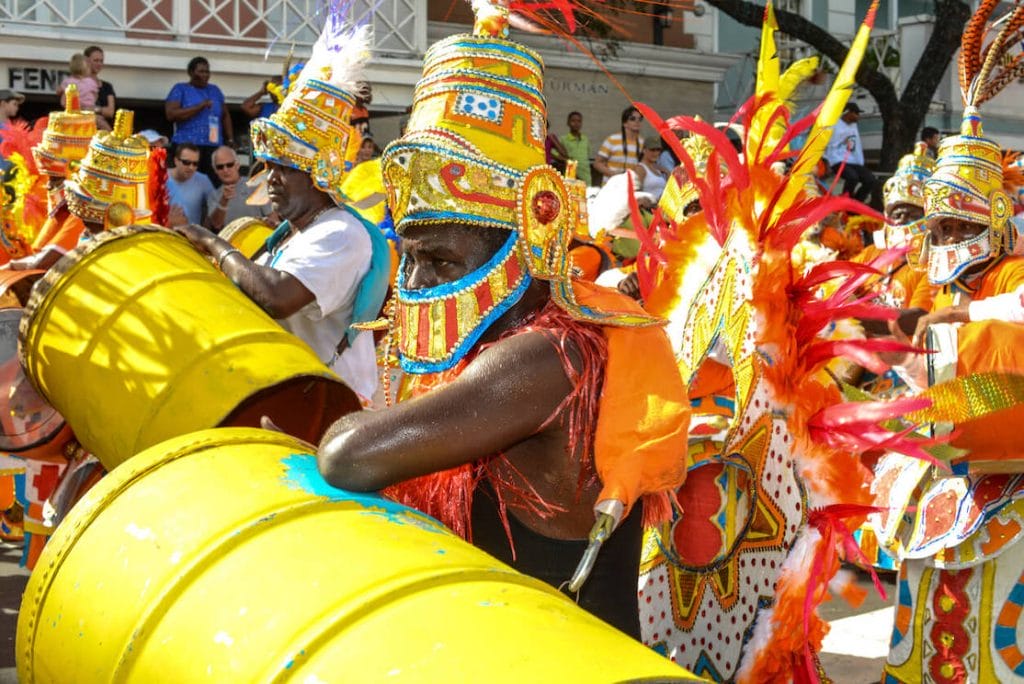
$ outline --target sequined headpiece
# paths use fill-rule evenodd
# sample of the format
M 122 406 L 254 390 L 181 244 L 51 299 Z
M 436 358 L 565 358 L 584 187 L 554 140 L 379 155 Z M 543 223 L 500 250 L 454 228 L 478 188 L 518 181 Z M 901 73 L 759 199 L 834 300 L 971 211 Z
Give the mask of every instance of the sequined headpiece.
M 147 182 L 149 177 L 149 145 L 144 137 L 133 134 L 133 111 L 117 110 L 113 130 L 99 132 L 93 137 L 86 155 L 74 175 L 64 182 L 69 210 L 84 221 L 106 226 L 109 209 L 122 204 L 132 212 L 134 223 L 148 223 L 151 214 L 148 204 Z
M 899 204 L 908 204 L 924 208 L 924 193 L 923 188 L 924 182 L 935 170 L 936 162 L 927 155 L 927 143 L 920 141 L 915 144 L 914 151 L 902 157 L 894 174 L 885 183 L 883 188 L 884 204 L 887 208 Z
M 260 118 L 251 123 L 251 134 L 255 157 L 309 173 L 316 186 L 330 195 L 337 204 L 344 204 L 345 198 L 341 188 L 345 175 L 352 168 L 362 137 L 350 126 L 350 114 L 355 105 L 355 82 L 360 80 L 370 55 L 371 36 L 369 26 L 353 28 L 341 19 L 331 17 L 327 22 L 314 48 L 311 58 L 305 65 L 277 111 L 267 118 Z
M 987 46 L 982 45 L 986 23 L 996 4 L 982 3 L 963 34 L 959 63 L 959 79 L 965 107 L 960 134 L 943 139 L 939 147 L 935 171 L 924 185 L 926 220 L 948 217 L 986 226 L 986 230 L 977 236 L 954 245 L 943 246 L 929 245 L 929 279 L 934 285 L 954 281 L 969 267 L 1012 251 L 1012 233 L 1005 230 L 1012 212 L 1012 202 L 1003 187 L 1002 153 L 997 143 L 984 137 L 979 106 L 1000 92 L 1011 79 L 1006 78 L 1020 61 L 1009 54 L 1011 50 L 1021 48 L 1006 33 L 1015 31 L 1020 24 L 1014 20 L 1003 22 L 1003 28 Z M 1024 19 L 1024 6 L 1019 5 L 1010 12 Z
M 31 149 L 37 166 L 41 172 L 51 176 L 67 177 L 69 173 L 68 165 L 80 162 L 86 155 L 91 140 L 96 132 L 96 115 L 92 112 L 81 111 L 78 90 L 76 84 L 69 84 L 65 91 L 65 110 L 50 113 L 46 129 L 40 144 Z
M 454 282 L 431 288 L 408 291 L 400 278 L 396 294 L 399 356 L 404 370 L 415 373 L 434 372 L 450 368 L 469 351 L 489 326 L 522 297 L 533 277 L 550 281 L 552 300 L 577 319 L 621 325 L 650 324 L 655 319 L 623 319 L 617 314 L 587 309 L 576 304 L 571 286 L 568 247 L 581 218 L 579 200 L 556 170 L 545 164 L 546 106 L 543 94 L 543 62 L 537 53 L 508 39 L 508 9 L 502 1 L 473 3 L 477 16 L 473 35 L 455 35 L 433 45 L 425 55 L 423 76 L 416 86 L 406 134 L 386 148 L 381 162 L 390 209 L 399 235 L 413 227 L 456 224 L 511 231 L 509 240 L 488 264 Z

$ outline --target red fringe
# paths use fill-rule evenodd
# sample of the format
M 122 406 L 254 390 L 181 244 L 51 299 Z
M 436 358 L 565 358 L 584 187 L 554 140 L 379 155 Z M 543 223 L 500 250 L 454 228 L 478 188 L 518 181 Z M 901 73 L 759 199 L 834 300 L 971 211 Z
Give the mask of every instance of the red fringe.
M 167 180 L 166 159 L 166 149 L 159 147 L 152 147 L 150 151 L 149 162 L 148 202 L 152 213 L 151 223 L 162 226 L 166 226 L 169 210 L 169 195 L 166 185 Z
M 598 480 L 593 459 L 593 442 L 608 345 L 600 327 L 576 321 L 550 301 L 547 306 L 522 326 L 506 333 L 501 339 L 528 332 L 542 332 L 556 348 L 573 389 L 539 428 L 538 433 L 557 420 L 566 425 L 569 436 L 567 454 L 580 454 L 577 496 Z M 457 467 L 412 479 L 386 488 L 382 494 L 395 501 L 415 508 L 439 520 L 462 538 L 472 542 L 471 515 L 473 496 L 478 485 L 485 477 L 493 485 L 501 518 L 511 544 L 507 513 L 508 507 L 519 508 L 547 518 L 563 509 L 542 499 L 501 454 L 495 454 Z M 413 378 L 408 398 L 417 396 L 454 380 L 475 356 L 487 346 L 482 346 L 450 372 Z M 506 494 L 511 494 L 512 504 L 507 501 Z

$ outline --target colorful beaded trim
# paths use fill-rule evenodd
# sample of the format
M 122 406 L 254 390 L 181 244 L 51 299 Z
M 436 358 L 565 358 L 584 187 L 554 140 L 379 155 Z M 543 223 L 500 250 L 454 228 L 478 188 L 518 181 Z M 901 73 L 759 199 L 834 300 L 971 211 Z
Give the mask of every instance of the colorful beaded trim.
M 531 281 L 518 246 L 518 234 L 513 230 L 504 245 L 486 264 L 457 280 L 433 287 L 411 290 L 405 288 L 405 259 L 403 255 L 396 288 L 396 303 L 394 323 L 397 330 L 399 360 L 403 370 L 414 374 L 433 373 L 450 369 L 462 359 L 492 324 L 522 297 Z

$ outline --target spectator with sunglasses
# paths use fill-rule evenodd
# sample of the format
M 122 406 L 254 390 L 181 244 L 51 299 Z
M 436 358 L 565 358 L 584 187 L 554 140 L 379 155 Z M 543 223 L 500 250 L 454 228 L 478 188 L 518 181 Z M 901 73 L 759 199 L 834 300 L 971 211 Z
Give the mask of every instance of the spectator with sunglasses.
M 176 146 L 174 153 L 174 167 L 168 171 L 167 186 L 171 208 L 168 221 L 171 226 L 182 225 L 189 223 L 202 224 L 208 199 L 215 191 L 211 181 L 204 173 L 198 172 L 200 160 L 200 151 L 197 145 L 190 143 L 181 143 Z
M 638 166 L 640 162 L 644 140 L 640 135 L 640 130 L 643 120 L 641 113 L 634 107 L 630 106 L 623 110 L 621 117 L 621 125 L 620 132 L 610 135 L 604 140 L 597 153 L 593 165 L 603 176 L 602 186 L 613 176 L 621 174 Z
M 221 183 L 221 187 L 206 197 L 206 227 L 215 232 L 219 232 L 226 225 L 238 218 L 248 216 L 260 218 L 266 217 L 272 212 L 270 202 L 260 205 L 251 205 L 247 203 L 254 189 L 242 181 L 240 165 L 235 151 L 227 146 L 221 146 L 213 154 L 212 161 L 216 175 Z

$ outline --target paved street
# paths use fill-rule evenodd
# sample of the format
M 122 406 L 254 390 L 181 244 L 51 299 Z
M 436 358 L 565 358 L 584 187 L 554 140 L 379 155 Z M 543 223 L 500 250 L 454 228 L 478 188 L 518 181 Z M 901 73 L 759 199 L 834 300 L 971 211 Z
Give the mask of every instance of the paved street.
M 22 551 L 21 546 L 0 541 L 0 684 L 15 684 L 16 680 L 14 653 L 17 614 L 28 573 L 18 565 Z

